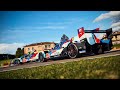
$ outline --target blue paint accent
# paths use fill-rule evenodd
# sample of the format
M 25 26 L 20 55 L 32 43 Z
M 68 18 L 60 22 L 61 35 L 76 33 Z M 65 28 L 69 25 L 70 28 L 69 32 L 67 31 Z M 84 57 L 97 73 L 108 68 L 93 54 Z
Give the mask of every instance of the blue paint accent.
M 101 40 L 101 43 L 109 43 L 111 41 L 108 39 L 106 40 Z

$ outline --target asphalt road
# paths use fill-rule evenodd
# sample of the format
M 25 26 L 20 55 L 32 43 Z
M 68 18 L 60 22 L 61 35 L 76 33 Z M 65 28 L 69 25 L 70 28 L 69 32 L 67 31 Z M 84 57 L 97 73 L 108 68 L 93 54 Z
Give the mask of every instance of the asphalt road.
M 21 65 L 13 66 L 8 67 L 0 68 L 0 72 L 8 71 L 20 69 L 26 68 L 30 68 L 34 67 L 43 66 L 54 64 L 64 63 L 69 62 L 82 60 L 82 59 L 86 60 L 98 58 L 107 57 L 120 55 L 120 50 L 115 50 L 117 51 L 111 51 L 107 52 L 104 54 L 95 55 L 87 56 L 89 55 L 84 55 L 78 58 L 73 59 L 69 59 L 55 60 L 50 60 L 46 62 L 33 62 L 25 63 Z

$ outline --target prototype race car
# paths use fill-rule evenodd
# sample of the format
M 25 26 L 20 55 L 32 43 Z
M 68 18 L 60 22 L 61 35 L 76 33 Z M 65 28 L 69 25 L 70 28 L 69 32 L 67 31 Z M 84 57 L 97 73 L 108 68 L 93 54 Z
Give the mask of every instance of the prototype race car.
M 11 65 L 10 63 L 11 67 L 13 63 L 13 65 L 19 65 L 17 64 L 24 63 L 34 61 L 36 61 L 41 62 L 39 61 L 43 62 L 44 60 L 44 58 L 41 59 L 41 56 L 44 55 L 44 52 L 43 54 L 42 51 L 38 53 L 35 52 L 35 51 L 31 54 L 26 54 L 20 57 L 21 58 L 16 58 L 12 60 L 11 61 Z M 42 54 L 43 55 L 41 55 L 41 54 Z M 44 56 L 44 57 L 45 57 L 46 56 Z
M 47 55 L 48 55 L 47 58 L 62 57 L 68 56 L 66 57 L 71 58 L 76 58 L 76 57 L 81 55 L 83 53 L 90 53 L 88 54 L 92 53 L 95 54 L 104 53 L 104 51 L 108 51 L 111 50 L 113 45 L 112 44 L 112 28 L 105 30 L 99 30 L 99 28 L 97 28 L 93 30 L 84 30 L 84 27 L 80 28 L 78 30 L 78 35 L 74 37 L 73 36 L 70 40 L 66 35 L 63 35 L 61 38 L 60 44 L 59 42 L 53 49 L 49 51 Z M 102 39 L 101 37 L 99 38 L 94 34 L 96 33 L 102 35 L 103 33 L 105 37 L 102 36 Z
M 78 29 L 78 35 L 74 37 L 73 36 L 70 40 L 65 34 L 61 37 L 60 43 L 57 43 L 54 48 L 53 48 L 47 52 L 41 51 L 39 52 L 26 55 L 23 56 L 12 61 L 15 63 L 18 61 L 18 63 L 22 63 L 30 61 L 34 61 L 43 62 L 46 60 L 51 59 L 57 57 L 61 57 L 76 58 L 78 56 L 79 56 L 84 53 L 90 53 L 88 54 L 92 53 L 95 54 L 104 53 L 104 51 L 108 51 L 112 49 L 112 28 L 105 30 L 99 30 L 99 28 L 92 30 L 84 30 L 84 28 L 83 27 Z M 95 35 L 95 33 L 99 33 L 100 34 L 104 33 L 105 34 L 104 37 L 100 38 L 97 38 L 99 37 Z

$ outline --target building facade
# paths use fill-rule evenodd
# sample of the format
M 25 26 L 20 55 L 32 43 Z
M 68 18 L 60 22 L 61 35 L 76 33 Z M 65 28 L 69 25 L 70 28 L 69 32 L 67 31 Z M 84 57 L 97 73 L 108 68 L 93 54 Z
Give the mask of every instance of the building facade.
M 112 43 L 115 44 L 120 44 L 120 32 L 117 31 L 113 33 Z
M 47 51 L 53 48 L 54 48 L 55 44 L 54 42 L 42 42 L 40 43 L 36 43 L 24 46 L 24 54 L 29 54 L 27 53 L 32 52 L 36 50 L 36 52 L 43 51 Z

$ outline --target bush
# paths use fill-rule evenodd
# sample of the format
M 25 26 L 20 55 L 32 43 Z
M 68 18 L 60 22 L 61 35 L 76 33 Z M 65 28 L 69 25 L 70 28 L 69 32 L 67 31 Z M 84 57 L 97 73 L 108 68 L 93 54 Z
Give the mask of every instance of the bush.
M 113 45 L 113 49 L 114 48 L 116 47 L 117 48 L 115 49 L 120 48 L 120 44 L 117 44 Z
M 10 63 L 10 59 L 6 60 L 0 60 L 0 65 L 1 67 L 5 65 L 9 65 Z
M 6 65 L 10 65 L 8 64 L 10 63 L 6 62 L 2 64 L 5 66 Z

